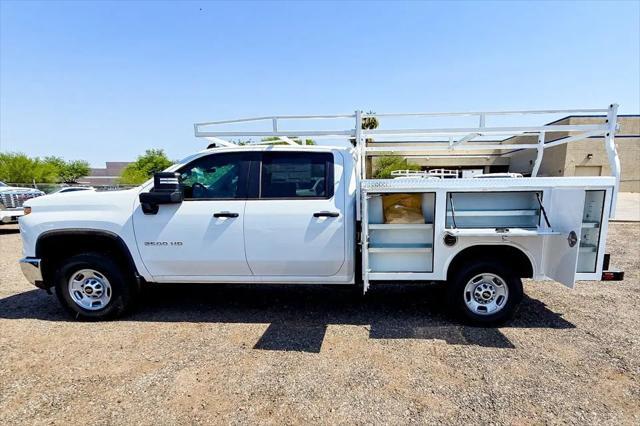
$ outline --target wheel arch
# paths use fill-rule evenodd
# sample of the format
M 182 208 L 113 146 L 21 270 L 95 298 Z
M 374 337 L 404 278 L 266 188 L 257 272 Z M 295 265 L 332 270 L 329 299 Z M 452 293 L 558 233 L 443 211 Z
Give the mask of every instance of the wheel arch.
M 42 270 L 44 281 L 49 287 L 53 285 L 52 276 L 57 261 L 72 255 L 91 251 L 109 254 L 120 264 L 138 284 L 141 278 L 131 252 L 123 239 L 115 233 L 107 230 L 89 229 L 61 229 L 46 231 L 38 236 L 35 246 L 36 257 L 42 259 Z
M 480 259 L 492 259 L 507 263 L 511 269 L 515 271 L 519 278 L 533 278 L 535 271 L 535 263 L 531 256 L 524 250 L 520 247 L 509 244 L 476 244 L 464 248 L 451 257 L 446 267 L 446 273 L 447 279 L 451 278 L 452 274 L 468 261 Z

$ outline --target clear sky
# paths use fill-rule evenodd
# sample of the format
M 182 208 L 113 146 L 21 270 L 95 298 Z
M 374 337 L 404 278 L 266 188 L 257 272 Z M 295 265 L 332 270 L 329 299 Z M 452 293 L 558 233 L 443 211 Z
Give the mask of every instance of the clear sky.
M 613 101 L 621 105 L 620 113 L 637 114 L 640 110 L 640 2 L 453 2 L 449 3 L 321 2 L 109 2 L 33 2 L 0 0 L 0 149 L 42 156 L 54 154 L 69 159 L 85 159 L 100 167 L 107 161 L 128 161 L 150 147 L 164 148 L 171 158 L 179 158 L 204 147 L 193 136 L 192 122 L 257 115 L 347 113 L 358 109 L 386 112 L 560 108 L 603 108 Z

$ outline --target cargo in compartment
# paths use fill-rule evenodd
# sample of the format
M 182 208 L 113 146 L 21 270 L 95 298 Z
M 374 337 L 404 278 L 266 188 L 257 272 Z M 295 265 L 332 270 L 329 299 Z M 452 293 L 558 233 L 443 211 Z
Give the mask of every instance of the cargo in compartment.
M 422 198 L 421 194 L 390 194 L 382 196 L 382 200 L 384 217 L 384 223 L 391 224 L 423 224 L 425 221 L 422 210 Z

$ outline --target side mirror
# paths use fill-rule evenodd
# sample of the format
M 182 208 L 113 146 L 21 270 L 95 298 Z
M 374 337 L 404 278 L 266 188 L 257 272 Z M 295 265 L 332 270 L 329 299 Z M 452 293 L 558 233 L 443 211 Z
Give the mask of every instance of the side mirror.
M 180 182 L 180 174 L 175 172 L 159 172 L 154 174 L 154 186 L 150 192 L 141 193 L 139 197 L 142 209 L 144 214 L 157 214 L 160 204 L 178 204 L 182 202 L 184 198 L 184 193 L 182 185 Z

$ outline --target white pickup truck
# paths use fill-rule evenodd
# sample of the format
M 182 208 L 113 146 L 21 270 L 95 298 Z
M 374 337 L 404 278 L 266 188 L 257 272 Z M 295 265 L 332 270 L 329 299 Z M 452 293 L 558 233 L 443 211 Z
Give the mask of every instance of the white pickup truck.
M 522 278 L 551 279 L 573 288 L 575 280 L 621 279 L 621 273 L 609 271 L 605 252 L 608 218 L 612 215 L 620 167 L 613 141 L 616 125 L 616 105 L 604 110 L 579 110 L 587 113 L 606 112 L 608 121 L 596 125 L 497 127 L 486 126 L 486 117 L 497 114 L 521 114 L 525 112 L 467 113 L 457 114 L 481 119 L 477 127 L 428 129 L 371 129 L 366 120 L 374 116 L 359 112 L 346 116 L 272 117 L 196 124 L 196 136 L 206 138 L 216 146 L 189 156 L 136 189 L 98 193 L 66 194 L 27 201 L 29 214 L 19 219 L 25 257 L 20 262 L 25 275 L 34 285 L 47 290 L 53 287 L 63 306 L 77 318 L 114 318 L 131 308 L 142 283 L 272 283 L 357 285 L 365 291 L 379 283 L 447 281 L 448 301 L 453 310 L 476 324 L 494 324 L 511 316 L 523 296 Z M 437 150 L 459 153 L 480 150 L 538 149 L 533 177 L 484 179 L 368 179 L 365 172 L 367 159 L 380 153 L 412 153 Z M 545 148 L 601 134 L 610 155 L 613 177 L 536 177 Z M 418 199 L 420 216 L 409 223 L 388 220 L 385 200 L 389 195 Z M 282 130 L 283 120 L 356 119 L 352 129 Z M 507 142 L 470 141 L 478 135 L 498 137 L 526 133 L 541 136 L 538 143 L 511 145 Z M 266 120 L 273 126 L 268 131 L 206 130 L 213 126 Z M 230 136 L 275 137 L 285 145 L 248 144 L 240 147 L 221 138 Z M 348 142 L 343 147 L 298 144 L 291 138 L 295 137 L 344 138 Z M 388 141 L 380 147 L 378 141 L 403 135 L 430 137 L 422 145 L 395 147 Z M 551 142 L 543 136 L 551 132 L 566 132 Z M 432 142 L 433 136 L 452 135 L 447 142 Z M 527 113 L 566 113 L 562 111 L 533 111 Z M 383 120 L 386 114 L 375 114 L 376 120 Z
M 18 221 L 18 218 L 24 214 L 23 203 L 29 199 L 45 195 L 45 193 L 37 189 L 33 188 L 10 186 L 0 181 L 0 225 L 10 223 L 14 223 Z

